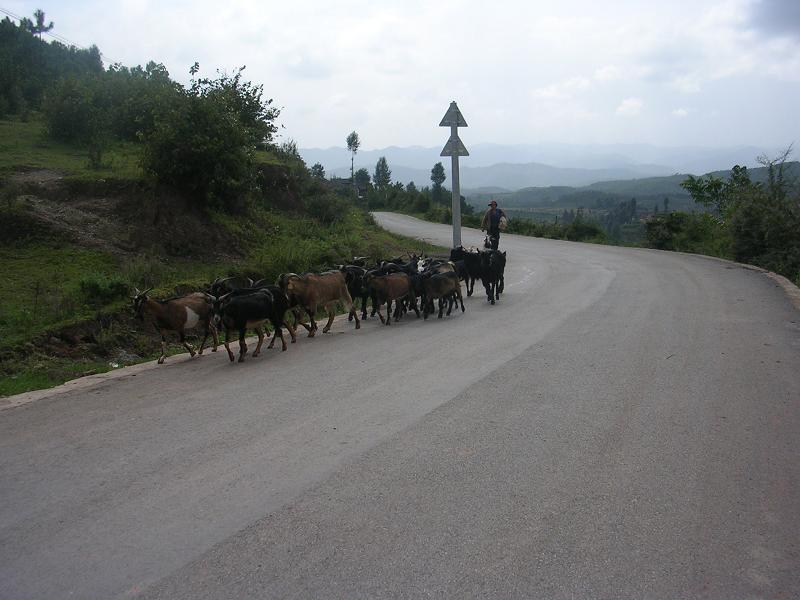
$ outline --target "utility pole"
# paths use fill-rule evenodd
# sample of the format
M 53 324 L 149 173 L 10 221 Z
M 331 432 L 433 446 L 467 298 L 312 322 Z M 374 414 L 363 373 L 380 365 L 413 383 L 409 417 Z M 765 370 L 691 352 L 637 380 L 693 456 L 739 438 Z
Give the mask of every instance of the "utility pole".
M 452 101 L 445 115 L 440 123 L 440 127 L 450 127 L 450 138 L 439 156 L 451 156 L 452 206 L 453 244 L 454 249 L 461 245 L 461 222 L 460 201 L 459 156 L 469 156 L 469 153 L 458 136 L 457 127 L 467 127 L 467 123 L 457 106 L 456 102 Z

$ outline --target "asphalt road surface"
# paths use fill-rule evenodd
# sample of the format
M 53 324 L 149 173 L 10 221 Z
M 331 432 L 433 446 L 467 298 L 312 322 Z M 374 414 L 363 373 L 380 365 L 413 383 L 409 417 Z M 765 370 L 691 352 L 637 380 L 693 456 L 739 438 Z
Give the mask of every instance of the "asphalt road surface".
M 163 367 L 148 368 L 0 411 L 0 598 L 333 598 L 430 597 L 469 598 L 800 598 L 800 316 L 781 287 L 763 273 L 703 257 L 503 235 L 500 248 L 508 251 L 505 294 L 495 307 L 487 303 L 479 283 L 464 312 L 424 322 L 412 316 L 386 328 L 372 318 L 358 331 L 341 318 L 330 333 L 233 365 L 222 352 L 192 359 L 171 356 Z M 385 227 L 449 245 L 450 228 L 380 213 Z M 479 244 L 480 232 L 464 230 L 465 244 Z

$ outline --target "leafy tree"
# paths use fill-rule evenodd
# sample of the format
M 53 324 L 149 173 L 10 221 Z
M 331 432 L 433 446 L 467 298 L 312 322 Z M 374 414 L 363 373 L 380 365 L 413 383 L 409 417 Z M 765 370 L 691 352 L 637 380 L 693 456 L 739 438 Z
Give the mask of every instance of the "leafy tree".
M 229 211 L 241 210 L 255 188 L 256 171 L 254 158 L 256 147 L 268 140 L 276 129 L 274 121 L 280 111 L 270 106 L 273 100 L 262 100 L 261 87 L 241 82 L 241 68 L 233 78 L 223 74 L 215 80 L 205 79 L 192 80 L 192 85 L 164 103 L 156 106 L 153 130 L 143 135 L 144 149 L 142 164 L 146 173 L 150 174 L 157 184 L 169 187 L 204 206 L 217 206 Z M 288 140 L 279 150 L 287 156 L 297 155 L 296 144 Z M 197 72 L 196 65 L 192 70 L 193 75 Z
M 35 22 L 25 18 L 22 19 L 20 24 L 26 28 L 30 33 L 37 36 L 41 40 L 42 33 L 48 32 L 54 28 L 54 24 L 51 20 L 50 24 L 45 25 L 45 12 L 38 8 L 34 13 Z
M 325 179 L 325 173 L 323 165 L 317 162 L 311 168 L 311 175 L 316 179 Z
M 433 196 L 433 201 L 436 203 L 441 203 L 442 199 L 442 185 L 446 179 L 444 168 L 441 162 L 437 162 L 432 169 L 430 178 L 433 184 L 432 190 Z
M 366 168 L 361 168 L 355 172 L 354 177 L 356 188 L 359 194 L 362 192 L 366 193 L 368 189 L 371 182 L 371 176 Z
M 406 192 L 410 194 L 414 194 L 418 192 L 417 188 L 413 181 L 410 181 L 406 186 Z
M 82 78 L 70 77 L 60 80 L 45 99 L 43 106 L 45 129 L 49 136 L 57 140 L 75 143 L 88 148 L 89 165 L 93 168 L 99 168 L 102 163 L 102 156 L 111 139 L 111 124 L 113 108 L 108 88 L 105 84 L 104 78 L 99 76 L 87 76 Z
M 703 205 L 713 211 L 720 219 L 724 220 L 732 208 L 737 196 L 751 188 L 752 184 L 746 167 L 735 165 L 732 169 L 730 177 L 727 182 L 713 175 L 698 177 L 690 175 L 680 185 L 689 192 L 695 202 Z
M 262 148 L 271 143 L 277 130 L 275 122 L 280 113 L 280 109 L 272 106 L 273 99 L 263 99 L 263 86 L 253 84 L 243 80 L 242 75 L 245 67 L 241 66 L 232 77 L 222 73 L 215 79 L 201 78 L 197 80 L 193 80 L 191 90 L 193 94 L 206 98 L 212 102 L 220 105 L 226 113 L 234 116 L 245 130 L 252 143 L 258 148 Z M 196 62 L 193 68 L 194 74 L 199 67 Z
M 346 138 L 347 147 L 351 154 L 351 185 L 355 183 L 354 174 L 354 157 L 358 150 L 360 146 L 360 140 L 358 135 L 356 131 L 352 131 Z M 357 189 L 353 191 L 357 194 Z
M 375 186 L 377 190 L 385 192 L 391 183 L 391 170 L 389 169 L 387 161 L 385 157 L 380 157 L 376 164 L 373 180 Z
M 47 43 L 39 39 L 23 24 L 17 25 L 6 17 L 0 23 L 0 104 L 5 105 L 7 113 L 24 115 L 30 109 L 39 109 L 46 90 L 62 77 L 97 75 L 103 72 L 102 62 L 98 48 L 93 46 L 86 50 L 66 46 L 57 42 Z M 33 22 L 26 20 L 33 27 Z

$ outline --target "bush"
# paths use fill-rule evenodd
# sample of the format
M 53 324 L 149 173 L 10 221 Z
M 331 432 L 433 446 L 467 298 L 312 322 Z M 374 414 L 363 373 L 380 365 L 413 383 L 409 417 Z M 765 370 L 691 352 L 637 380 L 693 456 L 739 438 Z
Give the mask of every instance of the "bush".
M 81 279 L 78 283 L 78 287 L 81 298 L 86 304 L 95 307 L 103 306 L 111 303 L 119 299 L 126 298 L 129 294 L 129 289 L 128 285 L 124 280 L 114 277 L 102 277 L 90 276 Z
M 308 215 L 317 220 L 324 225 L 328 225 L 342 221 L 346 219 L 352 206 L 348 202 L 334 194 L 326 194 L 309 197 L 305 202 L 305 207 Z
M 145 256 L 137 256 L 125 261 L 121 268 L 121 273 L 129 288 L 138 287 L 142 289 L 158 286 L 165 280 L 174 275 L 168 267 L 157 258 Z
M 564 229 L 564 238 L 571 241 L 589 241 L 598 243 L 602 243 L 606 241 L 606 234 L 600 225 L 592 221 L 589 221 L 582 218 L 577 218 Z
M 142 166 L 158 183 L 169 187 L 203 206 L 217 207 L 229 212 L 241 212 L 256 189 L 255 149 L 271 141 L 279 111 L 270 107 L 271 100 L 261 101 L 261 88 L 241 82 L 241 70 L 233 78 L 223 75 L 215 80 L 204 79 L 194 80 L 191 87 L 159 104 L 155 111 L 153 130 L 142 135 L 145 144 Z M 196 64 L 191 73 L 196 73 Z
M 688 213 L 676 211 L 653 216 L 646 224 L 646 233 L 647 245 L 652 248 L 675 251 L 698 253 L 723 257 L 729 255 L 730 247 L 729 237 L 725 227 L 712 215 L 708 213 Z

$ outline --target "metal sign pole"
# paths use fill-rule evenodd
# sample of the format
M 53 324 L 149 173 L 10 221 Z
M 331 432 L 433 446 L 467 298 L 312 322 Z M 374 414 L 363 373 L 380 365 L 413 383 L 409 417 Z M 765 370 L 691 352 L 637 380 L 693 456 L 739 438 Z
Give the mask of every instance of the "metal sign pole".
M 452 196 L 452 215 L 453 237 L 453 249 L 462 245 L 461 240 L 461 220 L 460 197 L 460 186 L 459 163 L 458 155 L 453 155 L 451 158 Z M 456 130 L 455 125 L 451 130 Z
M 449 126 L 451 130 L 450 138 L 439 156 L 451 156 L 452 197 L 453 248 L 461 246 L 461 224 L 459 167 L 458 156 L 469 156 L 468 152 L 459 138 L 457 128 L 467 126 L 465 119 L 459 110 L 455 101 L 452 101 L 439 126 Z

